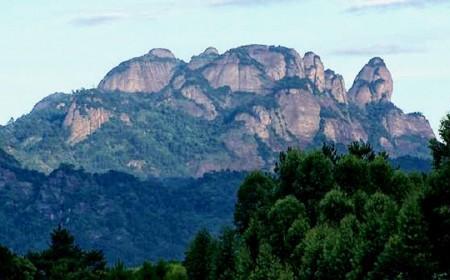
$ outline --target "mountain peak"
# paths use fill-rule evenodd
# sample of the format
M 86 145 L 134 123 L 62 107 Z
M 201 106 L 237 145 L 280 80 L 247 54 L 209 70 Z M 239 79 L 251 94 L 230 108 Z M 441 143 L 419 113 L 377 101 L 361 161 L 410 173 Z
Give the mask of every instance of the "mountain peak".
M 176 58 L 173 53 L 169 50 L 164 48 L 155 48 L 151 50 L 150 49 L 149 54 L 160 58 L 167 58 L 176 59 Z
M 105 77 L 100 83 L 98 88 L 105 91 L 140 92 L 150 93 L 160 91 L 168 85 L 177 67 L 182 62 L 178 61 L 170 50 L 161 48 L 156 48 L 149 51 L 149 53 L 143 56 L 131 59 L 120 64 L 107 73 Z
M 303 60 L 303 62 L 305 70 L 305 74 L 308 79 L 313 82 L 316 88 L 319 92 L 323 92 L 325 84 L 325 79 L 324 66 L 321 60 L 320 56 L 317 55 L 313 52 L 310 51 L 305 53 Z
M 213 47 L 209 47 L 200 55 L 219 55 L 219 50 L 218 52 L 217 48 Z
M 391 74 L 383 60 L 378 57 L 374 57 L 367 63 L 357 75 L 353 84 L 349 91 L 350 100 L 361 107 L 369 103 L 381 101 L 383 100 L 390 101 L 393 93 L 393 80 Z
M 371 65 L 369 66 L 375 67 L 379 66 L 386 67 L 385 63 L 383 59 L 379 57 L 373 57 L 373 58 L 369 60 L 368 65 Z

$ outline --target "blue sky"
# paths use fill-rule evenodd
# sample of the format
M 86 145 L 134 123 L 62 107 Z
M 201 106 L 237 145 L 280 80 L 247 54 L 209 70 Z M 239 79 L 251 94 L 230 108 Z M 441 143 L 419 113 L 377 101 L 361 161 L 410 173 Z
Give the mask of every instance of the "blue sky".
M 382 56 L 395 79 L 393 101 L 406 112 L 422 111 L 436 129 L 440 120 L 450 109 L 450 0 L 175 0 L 107 0 L 98 1 L 90 0 L 65 1 L 43 0 L 28 1 L 1 1 L 0 11 L 0 123 L 6 123 L 10 117 L 18 117 L 30 111 L 36 102 L 53 92 L 66 92 L 83 87 L 88 88 L 96 86 L 108 70 L 124 60 L 141 55 L 156 47 L 170 48 L 177 57 L 186 60 L 210 46 L 216 46 L 222 53 L 230 48 L 251 43 L 281 45 L 294 48 L 301 53 L 312 50 L 321 56 L 325 66 L 344 75 L 347 87 L 350 87 L 356 74 L 372 56 Z

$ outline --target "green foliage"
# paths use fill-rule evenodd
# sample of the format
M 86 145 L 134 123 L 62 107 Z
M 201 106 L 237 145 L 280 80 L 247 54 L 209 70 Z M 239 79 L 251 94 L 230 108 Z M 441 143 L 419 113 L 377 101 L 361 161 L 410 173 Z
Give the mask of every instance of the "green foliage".
M 343 191 L 337 190 L 332 190 L 327 193 L 319 203 L 319 218 L 320 222 L 325 223 L 337 224 L 348 214 L 353 213 L 353 204 L 352 202 Z
M 104 280 L 188 280 L 186 269 L 179 262 L 172 262 L 160 261 L 155 265 L 149 262 L 144 262 L 139 268 L 129 268 L 123 262 L 119 260 L 111 267 L 107 267 L 102 251 L 83 250 L 75 244 L 75 239 L 68 230 L 58 226 L 51 234 L 51 241 L 48 249 L 38 252 L 30 252 L 24 257 L 18 256 L 14 254 L 5 247 L 0 246 L 0 279 L 7 280 Z
M 36 273 L 36 267 L 27 259 L 21 257 L 14 254 L 7 248 L 0 246 L 0 279 L 7 280 L 30 280 L 35 279 Z
M 439 130 L 439 134 L 442 139 L 442 143 L 436 139 L 431 140 L 429 145 L 433 155 L 433 164 L 435 168 L 439 168 L 443 164 L 450 161 L 450 114 L 448 114 L 441 122 Z
M 352 142 L 348 147 L 348 153 L 358 158 L 363 159 L 369 161 L 371 161 L 375 159 L 375 153 L 371 145 L 367 143 L 361 142 Z
M 59 167 L 60 163 L 70 163 L 93 172 L 105 172 L 112 170 L 126 172 L 141 176 L 192 176 L 198 167 L 190 164 L 200 164 L 209 160 L 232 162 L 235 158 L 234 152 L 224 149 L 223 134 L 234 127 L 236 123 L 229 123 L 221 118 L 211 121 L 198 117 L 194 117 L 160 100 L 161 96 L 145 94 L 141 95 L 133 95 L 116 92 L 106 93 L 93 89 L 91 90 L 82 90 L 71 95 L 65 95 L 45 100 L 44 105 L 40 106 L 29 114 L 18 119 L 12 124 L 0 130 L 0 142 L 3 147 L 9 147 L 14 155 L 23 165 L 33 169 L 48 172 Z M 70 129 L 64 122 L 71 105 L 76 105 L 81 117 L 86 117 L 88 109 L 101 108 L 110 114 L 109 121 L 87 138 L 77 143 L 69 143 Z M 130 122 L 122 120 L 125 115 Z M 137 161 L 138 165 L 132 165 Z
M 260 253 L 256 262 L 256 266 L 254 270 L 250 274 L 249 280 L 294 280 L 293 275 L 291 271 L 287 268 L 283 267 L 279 259 L 272 254 L 270 246 L 266 244 L 262 244 L 260 249 Z
M 429 186 L 425 192 L 422 202 L 422 206 L 425 218 L 428 222 L 428 233 L 429 239 L 434 242 L 431 245 L 432 253 L 439 261 L 438 263 L 440 271 L 443 271 L 450 275 L 450 260 L 448 257 L 448 253 L 450 249 L 450 180 L 449 176 L 450 172 L 450 163 L 448 162 L 442 165 L 438 170 L 432 173 L 428 180 Z
M 103 279 L 106 263 L 102 252 L 96 251 L 82 251 L 74 242 L 74 237 L 65 229 L 59 227 L 52 232 L 50 248 L 38 253 L 29 253 L 27 257 L 37 269 L 38 280 L 41 277 L 46 277 L 50 279 L 61 279 L 65 277 L 68 279 L 78 279 L 82 277 L 86 279 Z
M 212 273 L 210 277 L 211 279 L 224 280 L 233 280 L 237 272 L 236 261 L 236 253 L 237 248 L 236 239 L 236 235 L 234 231 L 226 227 L 223 231 L 218 241 L 217 247 L 213 255 Z
M 188 280 L 187 272 L 185 268 L 181 265 L 179 264 L 175 264 L 170 267 L 170 268 L 163 279 L 166 280 Z
M 186 253 L 186 257 L 183 264 L 186 268 L 189 279 L 194 280 L 206 280 L 210 279 L 210 274 L 213 269 L 212 263 L 212 259 L 214 251 L 214 241 L 210 235 L 206 230 L 201 230 L 197 235 Z
M 214 234 L 218 234 L 223 226 L 232 224 L 237 189 L 246 174 L 234 172 L 225 172 L 211 173 L 199 178 L 150 178 L 142 180 L 130 175 L 113 171 L 103 174 L 91 174 L 68 165 L 63 165 L 48 175 L 7 164 L 0 164 L 0 174 L 9 174 L 0 178 L 0 243 L 21 254 L 31 250 L 43 250 L 48 246 L 47 237 L 48 233 L 60 224 L 71 231 L 84 247 L 102 249 L 109 264 L 121 259 L 127 265 L 137 265 L 146 260 L 171 259 L 181 259 L 189 242 L 199 229 L 206 228 Z
M 274 250 L 273 251 L 280 259 L 284 260 L 290 255 L 291 245 L 288 241 L 288 234 L 293 224 L 297 219 L 306 217 L 306 211 L 304 205 L 299 202 L 294 196 L 289 196 L 278 200 L 268 212 L 268 218 L 269 224 L 267 225 L 268 229 L 268 242 Z M 295 234 L 291 230 L 291 235 Z
M 368 275 L 372 278 L 379 279 L 380 277 L 394 279 L 401 277 L 408 279 L 429 279 L 433 268 L 433 263 L 431 259 L 430 249 L 430 242 L 426 234 L 426 225 L 424 222 L 423 215 L 419 205 L 417 197 L 412 196 L 406 200 L 398 215 L 396 232 L 390 237 L 383 251 L 379 256 L 375 264 L 374 270 Z
M 449 275 L 450 227 L 450 163 L 442 161 L 437 169 L 430 174 L 405 173 L 392 167 L 386 154 L 376 154 L 369 144 L 353 143 L 349 148 L 349 154 L 339 155 L 333 146 L 324 146 L 321 151 L 302 152 L 293 148 L 281 154 L 275 169 L 276 177 L 270 178 L 260 173 L 252 173 L 241 186 L 235 216 L 238 232 L 233 264 L 236 268 L 228 279 L 399 279 L 447 279 Z M 216 240 L 217 248 L 224 246 L 224 240 Z
M 368 190 L 370 181 L 368 166 L 368 162 L 353 155 L 349 154 L 342 157 L 337 163 L 335 167 L 335 176 L 337 184 L 345 191 L 351 193 L 355 192 L 359 189 Z
M 358 143 L 351 146 L 348 154 L 339 156 L 329 148 L 318 151 L 307 152 L 291 149 L 281 155 L 276 167 L 274 177 L 258 172 L 251 173 L 243 183 L 238 193 L 235 216 L 236 231 L 226 228 L 217 239 L 205 229 L 199 232 L 187 250 L 183 264 L 160 262 L 155 266 L 147 262 L 135 269 L 127 268 L 121 261 L 109 269 L 100 251 L 84 251 L 76 244 L 73 236 L 65 229 L 59 227 L 52 234 L 49 248 L 41 252 L 31 252 L 25 257 L 18 256 L 0 246 L 0 275 L 7 279 L 189 279 L 197 280 L 234 279 L 271 279 L 448 279 L 450 273 L 448 255 L 450 248 L 450 163 L 445 158 L 445 149 L 434 155 L 435 168 L 430 174 L 404 173 L 391 167 L 385 154 L 375 154 L 370 146 Z M 130 194 L 121 190 L 132 182 L 135 188 L 144 187 L 149 191 L 148 186 L 128 175 L 112 172 L 107 176 L 91 175 L 67 165 L 49 175 L 56 186 L 55 193 L 74 186 L 63 182 L 72 181 L 81 182 L 85 180 L 99 189 L 97 184 L 112 184 L 115 196 L 124 195 L 129 199 Z M 45 176 L 30 172 L 22 172 L 18 177 L 39 183 Z M 110 214 L 110 219 L 119 224 L 131 216 L 122 217 L 119 211 Z M 444 121 L 440 132 L 445 136 L 450 135 L 450 128 Z M 2 196 L 5 205 L 12 197 Z M 4 170 L 16 170 L 21 168 L 13 167 Z
M 235 216 L 235 224 L 238 230 L 242 233 L 244 229 L 248 227 L 252 217 L 256 215 L 261 211 L 263 212 L 269 203 L 270 192 L 274 190 L 274 183 L 272 179 L 266 175 L 259 172 L 254 172 L 247 176 L 238 191 L 236 207 L 234 218 Z
M 284 77 L 283 79 L 279 80 L 275 86 L 275 91 L 279 90 L 288 89 L 301 89 L 308 90 L 308 88 L 312 88 L 313 86 L 311 82 L 307 79 L 303 79 L 298 77 L 299 76 L 295 76 L 291 77 Z

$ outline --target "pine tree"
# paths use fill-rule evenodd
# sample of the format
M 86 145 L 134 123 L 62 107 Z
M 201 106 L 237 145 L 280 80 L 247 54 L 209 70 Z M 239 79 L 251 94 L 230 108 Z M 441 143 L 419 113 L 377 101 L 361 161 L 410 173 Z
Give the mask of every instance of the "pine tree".
M 188 276 L 190 280 L 208 280 L 212 269 L 212 262 L 211 262 L 213 254 L 213 240 L 208 231 L 202 229 L 197 235 L 191 244 L 186 254 L 185 260 L 183 264 L 186 268 Z

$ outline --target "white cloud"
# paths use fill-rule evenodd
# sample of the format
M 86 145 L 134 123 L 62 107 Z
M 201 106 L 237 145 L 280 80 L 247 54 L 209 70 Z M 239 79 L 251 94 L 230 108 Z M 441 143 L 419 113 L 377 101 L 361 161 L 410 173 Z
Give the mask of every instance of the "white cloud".
M 437 4 L 441 4 L 450 3 L 450 0 L 353 0 L 351 1 L 345 1 L 346 3 L 351 2 L 350 7 L 345 11 L 350 12 L 360 12 L 370 10 L 380 10 L 400 8 L 410 7 L 421 8 Z
M 275 4 L 283 2 L 292 2 L 301 1 L 299 0 L 209 0 L 209 4 L 212 6 L 243 6 L 260 5 L 271 4 Z
M 124 19 L 128 17 L 128 15 L 124 13 L 97 13 L 95 14 L 90 14 L 80 15 L 75 17 L 70 20 L 70 23 L 77 26 L 95 26 L 119 21 Z
M 166 10 L 158 10 L 160 11 L 151 12 L 139 11 L 141 12 L 125 11 L 108 11 L 86 12 L 78 12 L 75 16 L 71 16 L 69 23 L 76 26 L 85 27 L 89 27 L 101 25 L 109 24 L 121 21 L 134 19 L 143 20 L 152 20 L 166 13 Z
M 332 54 L 338 55 L 351 56 L 372 56 L 393 55 L 405 54 L 416 53 L 421 53 L 426 52 L 426 48 L 419 46 L 404 46 L 392 44 L 387 45 L 375 45 L 363 47 L 354 47 L 339 49 L 332 52 Z

